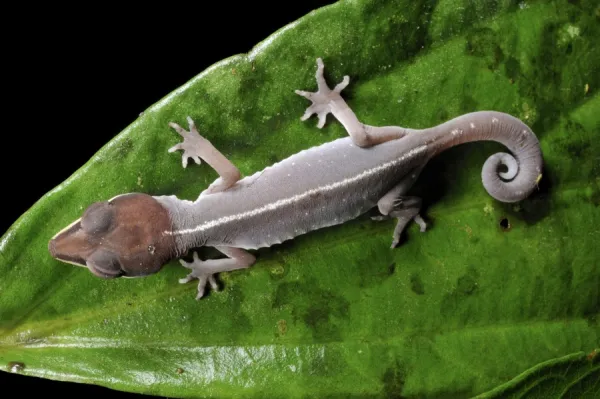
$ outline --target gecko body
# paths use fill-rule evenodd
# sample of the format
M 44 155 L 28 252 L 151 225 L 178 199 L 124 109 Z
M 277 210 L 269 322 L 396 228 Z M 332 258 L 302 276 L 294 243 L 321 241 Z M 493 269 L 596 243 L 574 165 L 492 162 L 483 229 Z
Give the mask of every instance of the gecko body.
M 331 113 L 344 125 L 350 136 L 302 151 L 243 179 L 235 166 L 198 133 L 193 121 L 188 116 L 189 130 L 170 124 L 185 140 L 168 151 L 183 150 L 183 167 L 190 157 L 198 164 L 202 158 L 219 173 L 220 177 L 193 202 L 172 196 L 152 196 L 140 193 L 129 193 L 90 206 L 80 218 L 54 236 L 49 244 L 50 253 L 59 260 L 87 267 L 96 275 L 106 278 L 123 276 L 136 277 L 155 273 L 169 260 L 183 256 L 195 247 L 211 246 L 226 254 L 227 258 L 200 260 L 194 251 L 194 261 L 180 263 L 193 271 L 180 283 L 198 279 L 198 298 L 202 297 L 207 283 L 216 289 L 215 273 L 249 267 L 256 259 L 248 250 L 270 246 L 320 228 L 343 223 L 377 207 L 382 215 L 373 219 L 398 219 L 391 246 L 396 246 L 406 225 L 413 220 L 425 231 L 426 225 L 420 215 L 421 199 L 407 194 L 428 161 L 442 151 L 465 142 L 491 140 L 504 144 L 512 152 L 494 154 L 483 164 L 482 181 L 489 194 L 500 201 L 513 202 L 526 198 L 535 188 L 541 177 L 542 159 L 539 143 L 534 133 L 522 121 L 507 114 L 493 111 L 481 111 L 463 115 L 430 129 L 409 129 L 395 126 L 377 127 L 361 123 L 339 94 L 349 82 L 348 76 L 332 90 L 326 84 L 323 75 L 323 63 L 319 58 L 316 76 L 319 90 L 314 93 L 295 91 L 313 102 L 301 120 L 317 113 L 319 129 L 324 125 L 326 114 Z

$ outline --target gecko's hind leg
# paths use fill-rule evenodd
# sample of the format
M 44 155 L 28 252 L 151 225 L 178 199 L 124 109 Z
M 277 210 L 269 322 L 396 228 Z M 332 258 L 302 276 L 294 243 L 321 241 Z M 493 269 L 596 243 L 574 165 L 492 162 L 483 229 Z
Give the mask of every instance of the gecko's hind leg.
M 184 284 L 194 279 L 198 279 L 198 293 L 195 299 L 199 299 L 203 297 L 207 281 L 213 290 L 218 290 L 218 286 L 214 277 L 216 273 L 246 268 L 255 263 L 256 259 L 252 254 L 242 249 L 230 247 L 215 247 L 229 258 L 221 259 L 210 259 L 204 261 L 200 260 L 196 252 L 193 253 L 193 262 L 179 261 L 185 267 L 192 270 L 190 274 L 184 278 L 179 280 L 180 283 Z
M 387 215 L 394 210 L 397 206 L 399 198 L 405 195 L 413 185 L 418 178 L 425 165 L 424 164 L 410 170 L 398 183 L 379 200 L 377 204 L 379 210 L 382 215 Z
M 417 179 L 425 165 L 423 164 L 409 171 L 404 178 L 378 201 L 378 208 L 382 216 L 376 216 L 371 218 L 374 220 L 386 220 L 393 217 L 397 218 L 397 224 L 393 234 L 393 239 L 391 248 L 395 248 L 399 243 L 401 235 L 409 221 L 414 220 L 420 227 L 420 232 L 425 232 L 427 226 L 425 222 L 419 214 L 421 206 L 421 199 L 417 197 L 405 195 Z
M 417 197 L 398 197 L 394 203 L 394 207 L 387 215 L 373 218 L 375 220 L 384 220 L 392 217 L 397 219 L 397 223 L 393 234 L 393 238 L 391 248 L 395 248 L 400 241 L 400 238 L 408 223 L 413 219 L 420 227 L 420 231 L 425 232 L 427 227 L 426 223 L 419 214 L 421 207 L 422 200 Z
M 323 74 L 324 66 L 322 59 L 318 57 L 317 64 L 316 78 L 318 87 L 317 92 L 309 92 L 296 89 L 295 93 L 308 99 L 312 102 L 300 120 L 307 120 L 311 115 L 316 114 L 318 118 L 317 128 L 322 128 L 325 124 L 327 114 L 331 112 L 340 122 L 344 127 L 356 145 L 362 147 L 367 147 L 400 138 L 411 132 L 413 130 L 395 126 L 378 127 L 366 125 L 360 122 L 354 113 L 342 97 L 340 93 L 349 83 L 349 76 L 344 76 L 343 80 L 332 89 L 330 89 L 326 82 Z
M 193 159 L 199 165 L 202 159 L 214 169 L 220 176 L 200 195 L 204 195 L 224 191 L 240 180 L 241 175 L 237 167 L 210 143 L 210 141 L 200 135 L 192 119 L 188 116 L 189 131 L 187 131 L 177 124 L 172 122 L 168 124 L 179 133 L 183 138 L 183 142 L 177 144 L 169 149 L 168 152 L 173 152 L 179 150 L 183 150 L 182 159 L 182 165 L 186 169 L 189 158 Z

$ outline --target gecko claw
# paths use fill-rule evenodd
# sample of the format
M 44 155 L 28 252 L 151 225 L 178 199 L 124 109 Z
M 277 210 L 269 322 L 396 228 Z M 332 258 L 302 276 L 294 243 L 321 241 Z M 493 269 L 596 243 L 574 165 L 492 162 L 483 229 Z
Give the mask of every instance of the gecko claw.
M 337 84 L 333 90 L 334 92 L 339 93 L 346 87 L 347 87 L 349 83 L 349 79 L 350 79 L 348 75 L 345 75 L 342 81 L 338 84 Z
M 185 277 L 179 280 L 179 284 L 185 284 L 195 279 L 199 280 L 197 288 L 198 292 L 196 299 L 197 300 L 201 299 L 204 295 L 207 282 L 214 291 L 218 291 L 219 287 L 214 276 L 214 273 L 206 272 L 203 268 L 205 262 L 199 259 L 197 252 L 193 252 L 193 262 L 187 262 L 183 260 L 180 260 L 181 265 L 193 271 Z
M 186 168 L 188 164 L 188 160 L 191 159 L 197 164 L 201 164 L 201 158 L 200 156 L 204 139 L 198 132 L 193 120 L 188 115 L 187 119 L 189 128 L 189 132 L 176 123 L 170 121 L 169 126 L 175 130 L 179 135 L 183 137 L 183 142 L 179 143 L 168 149 L 169 154 L 170 153 L 181 150 L 183 151 L 182 158 L 182 164 L 183 168 Z
M 340 93 L 349 83 L 349 76 L 344 76 L 343 81 L 336 85 L 332 91 L 327 84 L 323 75 L 324 65 L 322 59 L 318 57 L 316 76 L 318 90 L 315 92 L 310 92 L 302 90 L 295 90 L 295 93 L 311 101 L 312 103 L 306 110 L 302 117 L 300 119 L 304 121 L 311 117 L 315 113 L 318 118 L 317 128 L 322 128 L 326 122 L 326 117 L 328 113 L 332 112 L 332 103 L 337 100 L 341 99 Z
M 314 93 L 300 90 L 295 90 L 295 93 L 310 100 Z
M 427 226 L 427 225 L 423 218 L 418 214 L 412 219 L 419 225 L 420 229 L 421 234 L 422 233 L 426 232 Z

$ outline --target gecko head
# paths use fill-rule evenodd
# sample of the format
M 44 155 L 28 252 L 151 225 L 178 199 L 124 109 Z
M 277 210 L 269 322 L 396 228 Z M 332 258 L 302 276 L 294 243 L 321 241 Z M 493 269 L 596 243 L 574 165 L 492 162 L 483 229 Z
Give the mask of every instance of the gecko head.
M 163 233 L 171 229 L 171 222 L 167 210 L 151 196 L 138 193 L 131 193 L 118 196 L 108 201 L 98 202 L 89 206 L 80 218 L 56 234 L 49 242 L 49 250 L 52 257 L 61 261 L 88 268 L 95 275 L 103 278 L 128 277 L 140 277 L 158 272 L 174 253 L 175 243 L 173 237 Z

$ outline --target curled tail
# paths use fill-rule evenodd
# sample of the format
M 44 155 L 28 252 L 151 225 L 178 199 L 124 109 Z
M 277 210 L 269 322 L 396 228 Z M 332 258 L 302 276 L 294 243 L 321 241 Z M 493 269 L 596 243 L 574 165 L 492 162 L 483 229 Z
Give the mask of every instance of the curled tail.
M 485 188 L 492 197 L 503 202 L 516 202 L 524 199 L 530 195 L 541 179 L 543 162 L 539 142 L 536 136 L 527 125 L 520 120 L 508 114 L 492 111 L 481 111 L 463 115 L 431 129 L 438 147 L 434 154 L 459 144 L 468 142 L 485 140 L 496 141 L 506 146 L 512 153 L 497 153 L 489 157 L 484 164 L 482 171 L 482 181 Z M 501 165 L 505 167 L 505 171 L 500 170 Z

